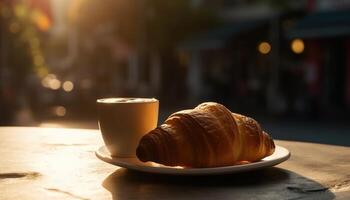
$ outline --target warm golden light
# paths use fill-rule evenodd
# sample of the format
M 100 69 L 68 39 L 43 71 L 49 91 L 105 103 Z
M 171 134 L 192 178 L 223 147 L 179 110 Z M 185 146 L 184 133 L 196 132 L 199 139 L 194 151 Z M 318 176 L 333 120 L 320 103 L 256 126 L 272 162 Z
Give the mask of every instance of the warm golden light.
M 27 8 L 26 10 L 25 4 L 21 3 L 22 4 L 16 4 L 14 8 L 14 12 L 17 17 L 20 18 L 25 18 L 27 13 Z
M 61 86 L 61 81 L 56 78 L 56 75 L 52 74 L 49 74 L 42 79 L 41 83 L 43 87 L 49 88 L 53 90 L 58 90 Z M 73 87 L 73 83 L 72 84 L 69 80 L 68 86 L 66 82 L 65 81 L 66 85 L 66 89 L 63 90 L 69 89 L 67 90 L 71 89 L 72 91 Z M 70 85 L 71 83 L 72 85 Z
M 49 86 L 47 78 L 45 77 L 46 78 L 42 79 L 41 83 L 43 87 L 48 88 Z
M 62 86 L 63 90 L 66 92 L 71 92 L 74 88 L 74 84 L 70 81 L 65 81 Z
M 56 75 L 53 74 L 49 74 L 43 78 L 41 82 L 42 86 L 48 88 L 50 88 L 50 84 L 51 80 L 56 79 Z
M 70 3 L 69 9 L 67 15 L 68 13 L 68 18 L 70 21 L 75 23 L 78 22 L 79 14 L 80 7 L 82 6 L 83 2 L 83 0 L 75 0 Z
M 45 75 L 49 74 L 48 73 L 48 69 L 44 66 L 40 66 L 42 67 L 36 68 L 37 75 L 41 78 L 46 76 Z
M 262 54 L 268 54 L 271 50 L 271 45 L 267 42 L 261 42 L 258 46 L 258 51 Z
M 54 114 L 60 117 L 62 117 L 66 115 L 66 108 L 62 106 L 58 106 L 54 108 Z
M 179 169 L 183 169 L 186 167 L 180 166 L 167 166 L 153 162 L 149 162 L 150 166 L 155 167 L 160 167 L 165 168 L 163 167 L 170 168 Z
M 56 79 L 56 75 L 54 74 L 48 74 L 47 77 L 51 79 Z
M 294 53 L 299 54 L 303 53 L 305 47 L 304 42 L 303 40 L 299 39 L 295 39 L 293 40 L 292 40 L 291 44 L 291 48 Z
M 57 79 L 50 79 L 48 83 L 49 87 L 53 90 L 58 90 L 61 86 L 61 82 Z
M 33 20 L 38 28 L 39 30 L 44 31 L 45 31 L 45 32 L 49 30 L 51 26 L 51 22 L 50 19 L 43 13 L 38 11 L 36 12 L 35 12 L 33 16 Z

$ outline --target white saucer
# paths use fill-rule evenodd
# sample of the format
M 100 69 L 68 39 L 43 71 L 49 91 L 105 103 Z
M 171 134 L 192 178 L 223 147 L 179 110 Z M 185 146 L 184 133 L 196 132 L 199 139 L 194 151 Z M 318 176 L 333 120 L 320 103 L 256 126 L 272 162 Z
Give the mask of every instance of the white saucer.
M 228 174 L 259 169 L 268 167 L 276 165 L 287 160 L 290 156 L 290 152 L 285 148 L 277 145 L 274 154 L 265 158 L 260 161 L 252 163 L 237 165 L 221 167 L 209 168 L 193 168 L 171 167 L 162 165 L 152 162 L 142 162 L 136 158 L 127 158 L 111 157 L 106 147 L 102 145 L 95 153 L 98 158 L 108 163 L 129 169 L 139 171 L 145 172 L 162 174 L 183 175 L 205 175 L 224 174 Z

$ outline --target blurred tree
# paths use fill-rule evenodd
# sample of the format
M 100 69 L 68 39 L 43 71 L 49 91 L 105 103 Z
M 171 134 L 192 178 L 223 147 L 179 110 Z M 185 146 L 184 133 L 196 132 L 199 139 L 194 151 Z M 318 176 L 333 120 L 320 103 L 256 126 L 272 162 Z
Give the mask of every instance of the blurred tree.
M 33 7 L 27 1 L 20 0 L 16 1 L 5 1 L 0 3 L 1 15 L 3 22 L 3 27 L 2 42 L 7 44 L 3 46 L 2 51 L 6 51 L 6 59 L 7 63 L 3 64 L 10 67 L 10 72 L 15 73 L 14 80 L 16 82 L 22 82 L 15 79 L 23 80 L 26 73 L 33 71 L 40 77 L 44 77 L 48 72 L 47 66 L 46 66 L 44 54 L 42 46 L 42 33 L 48 31 L 51 25 L 51 21 L 47 17 L 40 9 Z
M 34 81 L 30 80 L 31 74 L 35 74 L 37 77 L 42 78 L 48 74 L 48 70 L 45 59 L 42 42 L 45 34 L 51 27 L 51 21 L 47 14 L 40 9 L 37 4 L 40 1 L 18 0 L 4 0 L 0 2 L 0 90 L 0 108 L 2 115 L 6 120 L 7 124 L 11 123 L 14 113 L 35 96 L 31 91 L 34 89 L 30 84 Z M 0 123 L 4 119 L 0 119 Z

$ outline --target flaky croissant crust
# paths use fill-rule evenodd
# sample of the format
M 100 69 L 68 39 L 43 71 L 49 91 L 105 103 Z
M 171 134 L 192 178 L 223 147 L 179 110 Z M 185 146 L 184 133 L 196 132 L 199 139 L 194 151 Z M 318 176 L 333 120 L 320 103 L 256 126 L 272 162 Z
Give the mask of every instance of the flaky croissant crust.
M 139 159 L 144 162 L 151 161 L 170 166 L 203 167 L 213 167 L 233 165 L 243 161 L 255 162 L 274 153 L 275 146 L 271 137 L 261 129 L 260 125 L 253 119 L 239 114 L 233 113 L 224 106 L 220 104 L 212 102 L 207 102 L 199 105 L 193 109 L 180 111 L 170 115 L 163 124 L 142 137 L 136 152 Z

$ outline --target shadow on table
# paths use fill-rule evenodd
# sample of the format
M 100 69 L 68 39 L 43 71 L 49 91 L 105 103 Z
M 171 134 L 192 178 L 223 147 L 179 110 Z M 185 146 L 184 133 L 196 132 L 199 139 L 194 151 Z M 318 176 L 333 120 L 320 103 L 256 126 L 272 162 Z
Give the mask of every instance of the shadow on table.
M 199 176 L 181 176 L 169 175 L 151 174 L 123 169 L 120 169 L 109 175 L 102 183 L 103 187 L 110 191 L 114 199 L 207 199 L 298 199 L 332 199 L 336 196 L 326 188 L 320 184 L 290 171 L 274 167 L 267 169 L 237 174 L 225 175 Z

